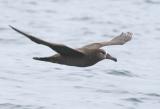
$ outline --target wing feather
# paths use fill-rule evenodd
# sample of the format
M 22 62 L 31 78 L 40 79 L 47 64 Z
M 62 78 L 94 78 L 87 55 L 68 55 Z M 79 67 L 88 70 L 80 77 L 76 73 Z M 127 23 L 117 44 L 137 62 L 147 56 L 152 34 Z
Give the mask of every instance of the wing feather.
M 49 47 L 55 51 L 62 55 L 69 56 L 77 56 L 75 57 L 79 56 L 83 56 L 85 55 L 81 52 L 77 50 L 71 48 L 65 45 L 61 44 L 57 44 L 48 42 L 41 39 L 35 37 L 20 30 L 12 26 L 10 26 L 12 29 L 21 34 L 25 36 L 34 42 L 38 44 L 40 44 L 45 45 Z
M 116 45 L 122 45 L 131 40 L 132 39 L 132 35 L 134 35 L 130 32 L 124 33 L 122 32 L 121 34 L 115 37 L 111 40 L 109 41 L 105 41 L 96 43 L 92 43 L 88 45 L 84 46 L 84 48 L 86 48 L 97 49 L 105 46 Z

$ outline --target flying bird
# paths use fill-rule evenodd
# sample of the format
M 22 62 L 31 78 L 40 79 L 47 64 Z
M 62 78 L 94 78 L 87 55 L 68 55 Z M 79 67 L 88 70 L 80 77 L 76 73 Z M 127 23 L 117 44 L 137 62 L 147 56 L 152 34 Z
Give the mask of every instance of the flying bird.
M 131 40 L 133 35 L 131 32 L 123 33 L 123 32 L 119 35 L 108 41 L 105 41 L 93 43 L 86 45 L 80 48 L 74 49 L 65 45 L 61 44 L 53 43 L 45 41 L 32 35 L 26 33 L 12 26 L 10 26 L 12 29 L 21 34 L 25 36 L 34 42 L 38 44 L 41 44 L 47 46 L 53 50 L 57 52 L 58 53 L 48 57 L 33 57 L 33 59 L 41 61 L 43 61 L 55 63 L 72 66 L 82 67 L 86 67 L 91 66 L 95 64 L 100 61 L 104 60 L 105 59 L 109 59 L 114 61 L 117 62 L 117 58 L 116 58 L 112 56 L 108 53 L 105 52 L 101 47 L 113 45 L 122 45 Z

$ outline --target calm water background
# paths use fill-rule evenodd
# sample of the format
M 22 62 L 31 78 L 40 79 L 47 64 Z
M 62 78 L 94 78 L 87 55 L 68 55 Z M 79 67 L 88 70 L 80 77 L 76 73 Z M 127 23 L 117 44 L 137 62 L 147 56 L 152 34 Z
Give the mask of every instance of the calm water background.
M 160 107 L 160 0 L 77 0 L 0 0 L 0 71 L 0 109 L 159 109 Z M 35 44 L 23 36 L 10 29 L 7 25 L 12 25 L 22 30 L 49 41 L 66 44 L 75 48 L 92 42 L 109 39 L 123 32 L 132 31 L 134 34 L 133 40 L 123 46 L 104 47 L 105 50 L 119 59 L 117 63 L 107 60 L 102 61 L 95 65 L 87 68 L 81 68 L 42 62 L 33 60 L 32 57 L 37 56 L 49 56 L 56 52 L 54 52 L 47 47 Z

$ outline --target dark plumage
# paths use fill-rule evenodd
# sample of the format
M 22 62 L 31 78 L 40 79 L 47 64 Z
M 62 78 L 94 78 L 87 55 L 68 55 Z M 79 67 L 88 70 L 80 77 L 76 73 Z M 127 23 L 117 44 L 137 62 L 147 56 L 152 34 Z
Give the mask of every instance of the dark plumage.
M 84 67 L 90 66 L 95 64 L 100 61 L 104 59 L 109 59 L 114 61 L 117 62 L 117 59 L 113 57 L 109 54 L 107 53 L 102 49 L 100 49 L 101 47 L 113 45 L 122 45 L 131 40 L 132 36 L 132 33 L 128 32 L 127 33 L 123 33 L 121 34 L 109 41 L 100 42 L 96 43 L 92 43 L 88 45 L 84 46 L 80 48 L 74 49 L 62 44 L 57 44 L 48 42 L 41 39 L 37 38 L 22 31 L 15 28 L 16 27 L 10 26 L 12 29 L 23 35 L 27 37 L 34 42 L 38 44 L 40 44 L 45 45 L 49 47 L 53 50 L 57 52 L 58 53 L 54 55 L 49 57 L 34 57 L 33 59 L 37 60 L 50 62 L 55 63 L 56 63 L 73 66 Z

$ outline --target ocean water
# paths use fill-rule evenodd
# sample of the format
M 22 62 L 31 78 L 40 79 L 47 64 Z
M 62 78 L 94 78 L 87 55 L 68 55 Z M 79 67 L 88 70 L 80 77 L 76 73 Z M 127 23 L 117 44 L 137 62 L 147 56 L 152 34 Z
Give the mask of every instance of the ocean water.
M 0 0 L 0 72 L 0 109 L 159 109 L 160 107 L 160 12 L 160 0 Z M 134 33 L 133 40 L 122 46 L 116 46 L 104 47 L 105 50 L 119 59 L 117 63 L 107 60 L 102 61 L 91 67 L 83 68 L 61 65 L 37 61 L 33 60 L 32 57 L 37 56 L 49 56 L 55 53 L 54 51 L 44 46 L 35 44 L 23 36 L 10 29 L 8 25 L 11 25 L 46 40 L 58 43 L 62 43 L 75 48 L 93 42 L 110 39 L 122 32 L 130 31 Z

